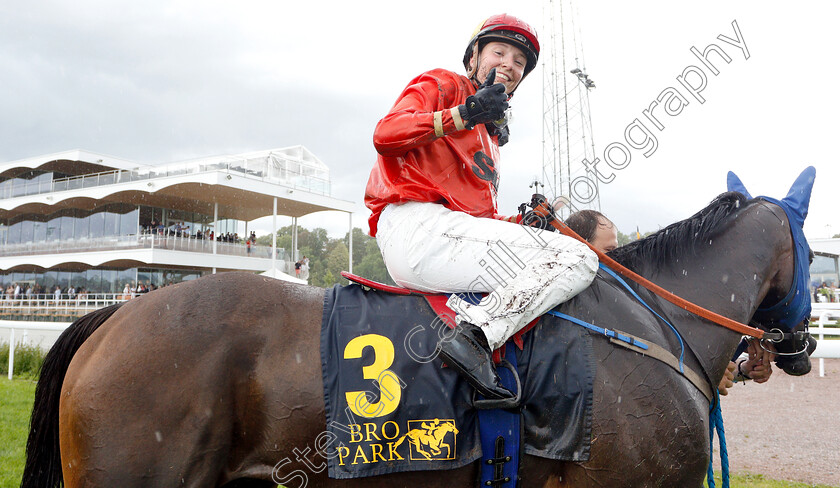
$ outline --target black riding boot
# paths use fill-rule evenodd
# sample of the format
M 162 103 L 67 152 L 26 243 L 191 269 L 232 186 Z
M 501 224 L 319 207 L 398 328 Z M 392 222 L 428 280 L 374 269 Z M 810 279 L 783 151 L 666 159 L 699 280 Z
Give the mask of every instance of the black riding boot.
M 515 394 L 503 387 L 492 360 L 492 355 L 485 335 L 481 328 L 463 321 L 455 330 L 451 339 L 440 343 L 440 354 L 448 366 L 458 371 L 473 388 L 487 399 L 505 399 L 514 398 Z

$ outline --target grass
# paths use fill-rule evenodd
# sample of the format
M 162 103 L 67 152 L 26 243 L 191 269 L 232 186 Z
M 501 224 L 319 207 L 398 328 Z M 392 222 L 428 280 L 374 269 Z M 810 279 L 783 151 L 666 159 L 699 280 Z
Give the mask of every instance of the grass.
M 0 380 L 0 488 L 12 488 L 20 485 L 25 459 L 25 447 L 29 424 L 29 420 L 34 398 L 35 382 L 28 379 L 20 379 L 8 380 L 4 375 Z
M 740 473 L 738 474 L 730 474 L 730 487 L 733 488 L 834 488 L 828 485 L 814 485 L 796 482 L 774 480 L 766 478 L 762 475 L 758 475 L 747 473 Z M 720 472 L 716 470 L 715 475 L 716 487 L 722 487 L 721 476 Z
M 35 382 L 30 379 L 18 378 L 10 381 L 4 377 L 0 377 L 0 488 L 17 488 L 20 484 L 25 458 L 25 444 L 28 433 L 29 419 L 34 398 Z M 827 485 L 816 485 L 768 479 L 761 475 L 747 474 L 738 474 L 730 476 L 730 488 L 832 488 Z M 716 472 L 716 486 L 721 487 L 720 473 Z

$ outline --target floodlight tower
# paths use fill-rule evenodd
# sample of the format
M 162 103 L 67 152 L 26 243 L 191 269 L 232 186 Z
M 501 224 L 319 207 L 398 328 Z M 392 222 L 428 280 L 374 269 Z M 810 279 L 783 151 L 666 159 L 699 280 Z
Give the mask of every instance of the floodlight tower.
M 587 170 L 585 163 L 595 161 L 595 152 L 590 112 L 589 95 L 595 84 L 586 71 L 580 30 L 576 21 L 577 11 L 571 0 L 549 0 L 544 6 L 543 18 L 545 23 L 542 31 L 547 37 L 543 50 L 543 167 L 540 181 L 534 183 L 548 198 L 565 197 L 571 201 L 574 208 L 600 210 L 600 195 L 597 177 Z M 563 217 L 568 217 L 568 206 L 561 212 Z

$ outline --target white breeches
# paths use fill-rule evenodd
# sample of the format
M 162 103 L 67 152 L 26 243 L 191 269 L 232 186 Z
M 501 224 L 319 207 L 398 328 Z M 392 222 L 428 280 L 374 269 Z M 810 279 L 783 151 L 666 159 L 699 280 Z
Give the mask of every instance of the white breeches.
M 537 229 L 494 219 L 478 218 L 431 203 L 411 202 L 401 205 L 390 205 L 383 210 L 378 223 L 377 240 L 389 273 L 397 284 L 407 288 L 429 292 L 454 293 L 489 293 L 476 306 L 453 294 L 447 303 L 456 313 L 456 320 L 469 322 L 482 328 L 492 349 L 496 349 L 533 319 L 571 298 L 589 286 L 598 268 L 598 257 L 586 245 L 562 234 Z

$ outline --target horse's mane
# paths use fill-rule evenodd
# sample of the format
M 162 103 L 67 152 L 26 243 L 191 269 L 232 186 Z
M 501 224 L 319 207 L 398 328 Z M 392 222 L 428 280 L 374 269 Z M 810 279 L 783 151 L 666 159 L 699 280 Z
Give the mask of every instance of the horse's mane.
M 724 220 L 740 208 L 744 207 L 747 198 L 739 192 L 727 192 L 718 196 L 705 208 L 689 218 L 671 225 L 649 236 L 622 246 L 609 253 L 609 256 L 621 264 L 631 269 L 638 269 L 647 264 L 659 265 L 694 252 L 695 244 L 707 240 L 716 230 Z

